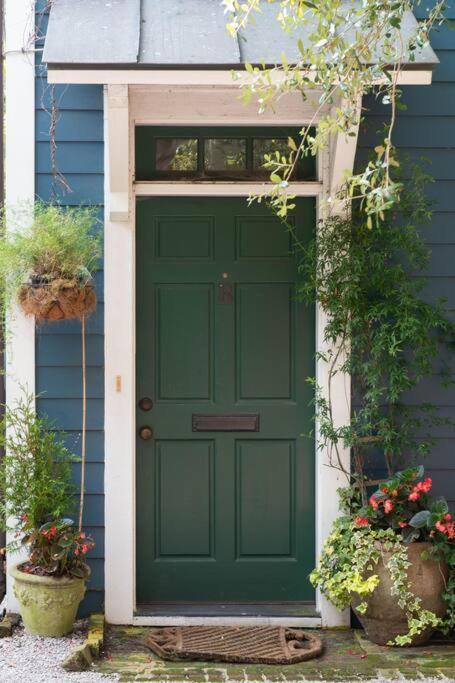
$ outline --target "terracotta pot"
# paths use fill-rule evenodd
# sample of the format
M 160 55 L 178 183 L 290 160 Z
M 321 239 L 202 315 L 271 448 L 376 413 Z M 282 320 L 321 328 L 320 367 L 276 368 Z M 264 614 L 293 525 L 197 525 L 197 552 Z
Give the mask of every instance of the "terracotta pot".
M 398 635 L 404 635 L 409 631 L 405 611 L 397 604 L 397 597 L 391 594 L 391 580 L 387 565 L 392 553 L 383 550 L 383 557 L 375 567 L 373 573 L 379 576 L 380 582 L 373 592 L 364 600 L 368 606 L 365 614 L 360 614 L 355 608 L 363 601 L 356 597 L 352 606 L 366 632 L 367 637 L 373 642 L 380 645 L 386 645 Z M 421 556 L 423 551 L 430 547 L 429 543 L 417 542 L 406 545 L 410 565 L 407 572 L 408 579 L 413 593 L 422 600 L 422 607 L 433 612 L 439 617 L 443 617 L 446 612 L 446 605 L 441 596 L 444 589 L 447 576 L 447 565 L 431 558 L 423 560 Z M 428 641 L 435 629 L 427 628 L 424 632 L 413 638 L 411 645 L 421 645 Z
M 34 635 L 53 637 L 61 637 L 71 632 L 73 627 L 79 605 L 85 593 L 85 579 L 73 577 L 63 577 L 39 576 L 26 573 L 20 570 L 20 565 L 11 567 L 10 574 L 14 579 L 14 594 L 19 603 L 21 615 L 26 631 Z
M 78 318 L 93 312 L 96 306 L 96 296 L 94 288 L 90 282 L 82 284 L 74 280 L 57 280 L 47 283 L 27 283 L 21 286 L 18 292 L 18 301 L 25 314 L 35 316 L 37 321 L 49 320 L 53 321 Z

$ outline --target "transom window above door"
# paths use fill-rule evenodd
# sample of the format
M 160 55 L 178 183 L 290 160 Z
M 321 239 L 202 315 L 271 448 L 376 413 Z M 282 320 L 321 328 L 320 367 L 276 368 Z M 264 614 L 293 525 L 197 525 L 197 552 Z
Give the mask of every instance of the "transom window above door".
M 135 130 L 135 181 L 171 180 L 229 180 L 268 179 L 272 169 L 265 167 L 266 156 L 290 159 L 291 148 L 289 142 L 289 137 L 298 145 L 300 140 L 299 129 L 274 127 L 263 128 L 211 127 L 198 128 L 137 126 Z M 316 158 L 309 153 L 297 162 L 292 179 L 306 181 L 316 179 Z

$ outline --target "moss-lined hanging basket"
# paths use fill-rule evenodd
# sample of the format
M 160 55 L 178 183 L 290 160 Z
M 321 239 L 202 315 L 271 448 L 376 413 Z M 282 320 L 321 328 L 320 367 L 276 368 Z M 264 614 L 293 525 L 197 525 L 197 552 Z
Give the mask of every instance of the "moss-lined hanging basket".
M 58 279 L 48 283 L 32 282 L 21 285 L 18 291 L 18 302 L 26 315 L 33 315 L 37 321 L 53 321 L 73 319 L 79 319 L 93 312 L 96 307 L 96 294 L 92 282 L 82 282 L 75 280 Z

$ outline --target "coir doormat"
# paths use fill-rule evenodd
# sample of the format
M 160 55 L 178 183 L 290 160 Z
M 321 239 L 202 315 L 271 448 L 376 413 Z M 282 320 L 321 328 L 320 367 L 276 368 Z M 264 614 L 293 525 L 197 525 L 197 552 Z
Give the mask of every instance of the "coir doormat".
M 146 645 L 156 654 L 165 660 L 192 660 L 242 663 L 285 664 L 297 663 L 317 657 L 323 652 L 323 644 L 320 638 L 301 629 L 263 626 L 250 627 L 196 626 L 185 626 L 183 627 L 170 627 L 150 630 L 145 639 Z

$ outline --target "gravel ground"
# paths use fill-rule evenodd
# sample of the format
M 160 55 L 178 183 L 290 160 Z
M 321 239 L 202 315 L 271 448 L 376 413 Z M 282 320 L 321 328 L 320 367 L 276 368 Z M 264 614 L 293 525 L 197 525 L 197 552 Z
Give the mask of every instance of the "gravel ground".
M 93 672 L 75 673 L 67 673 L 59 666 L 66 656 L 77 646 L 83 643 L 86 630 L 86 622 L 78 622 L 74 632 L 67 637 L 59 638 L 43 638 L 26 634 L 21 626 L 16 628 L 12 637 L 0 639 L 0 683 L 47 683 L 52 680 L 61 683 L 89 683 L 99 681 L 119 681 L 117 676 L 104 676 Z

